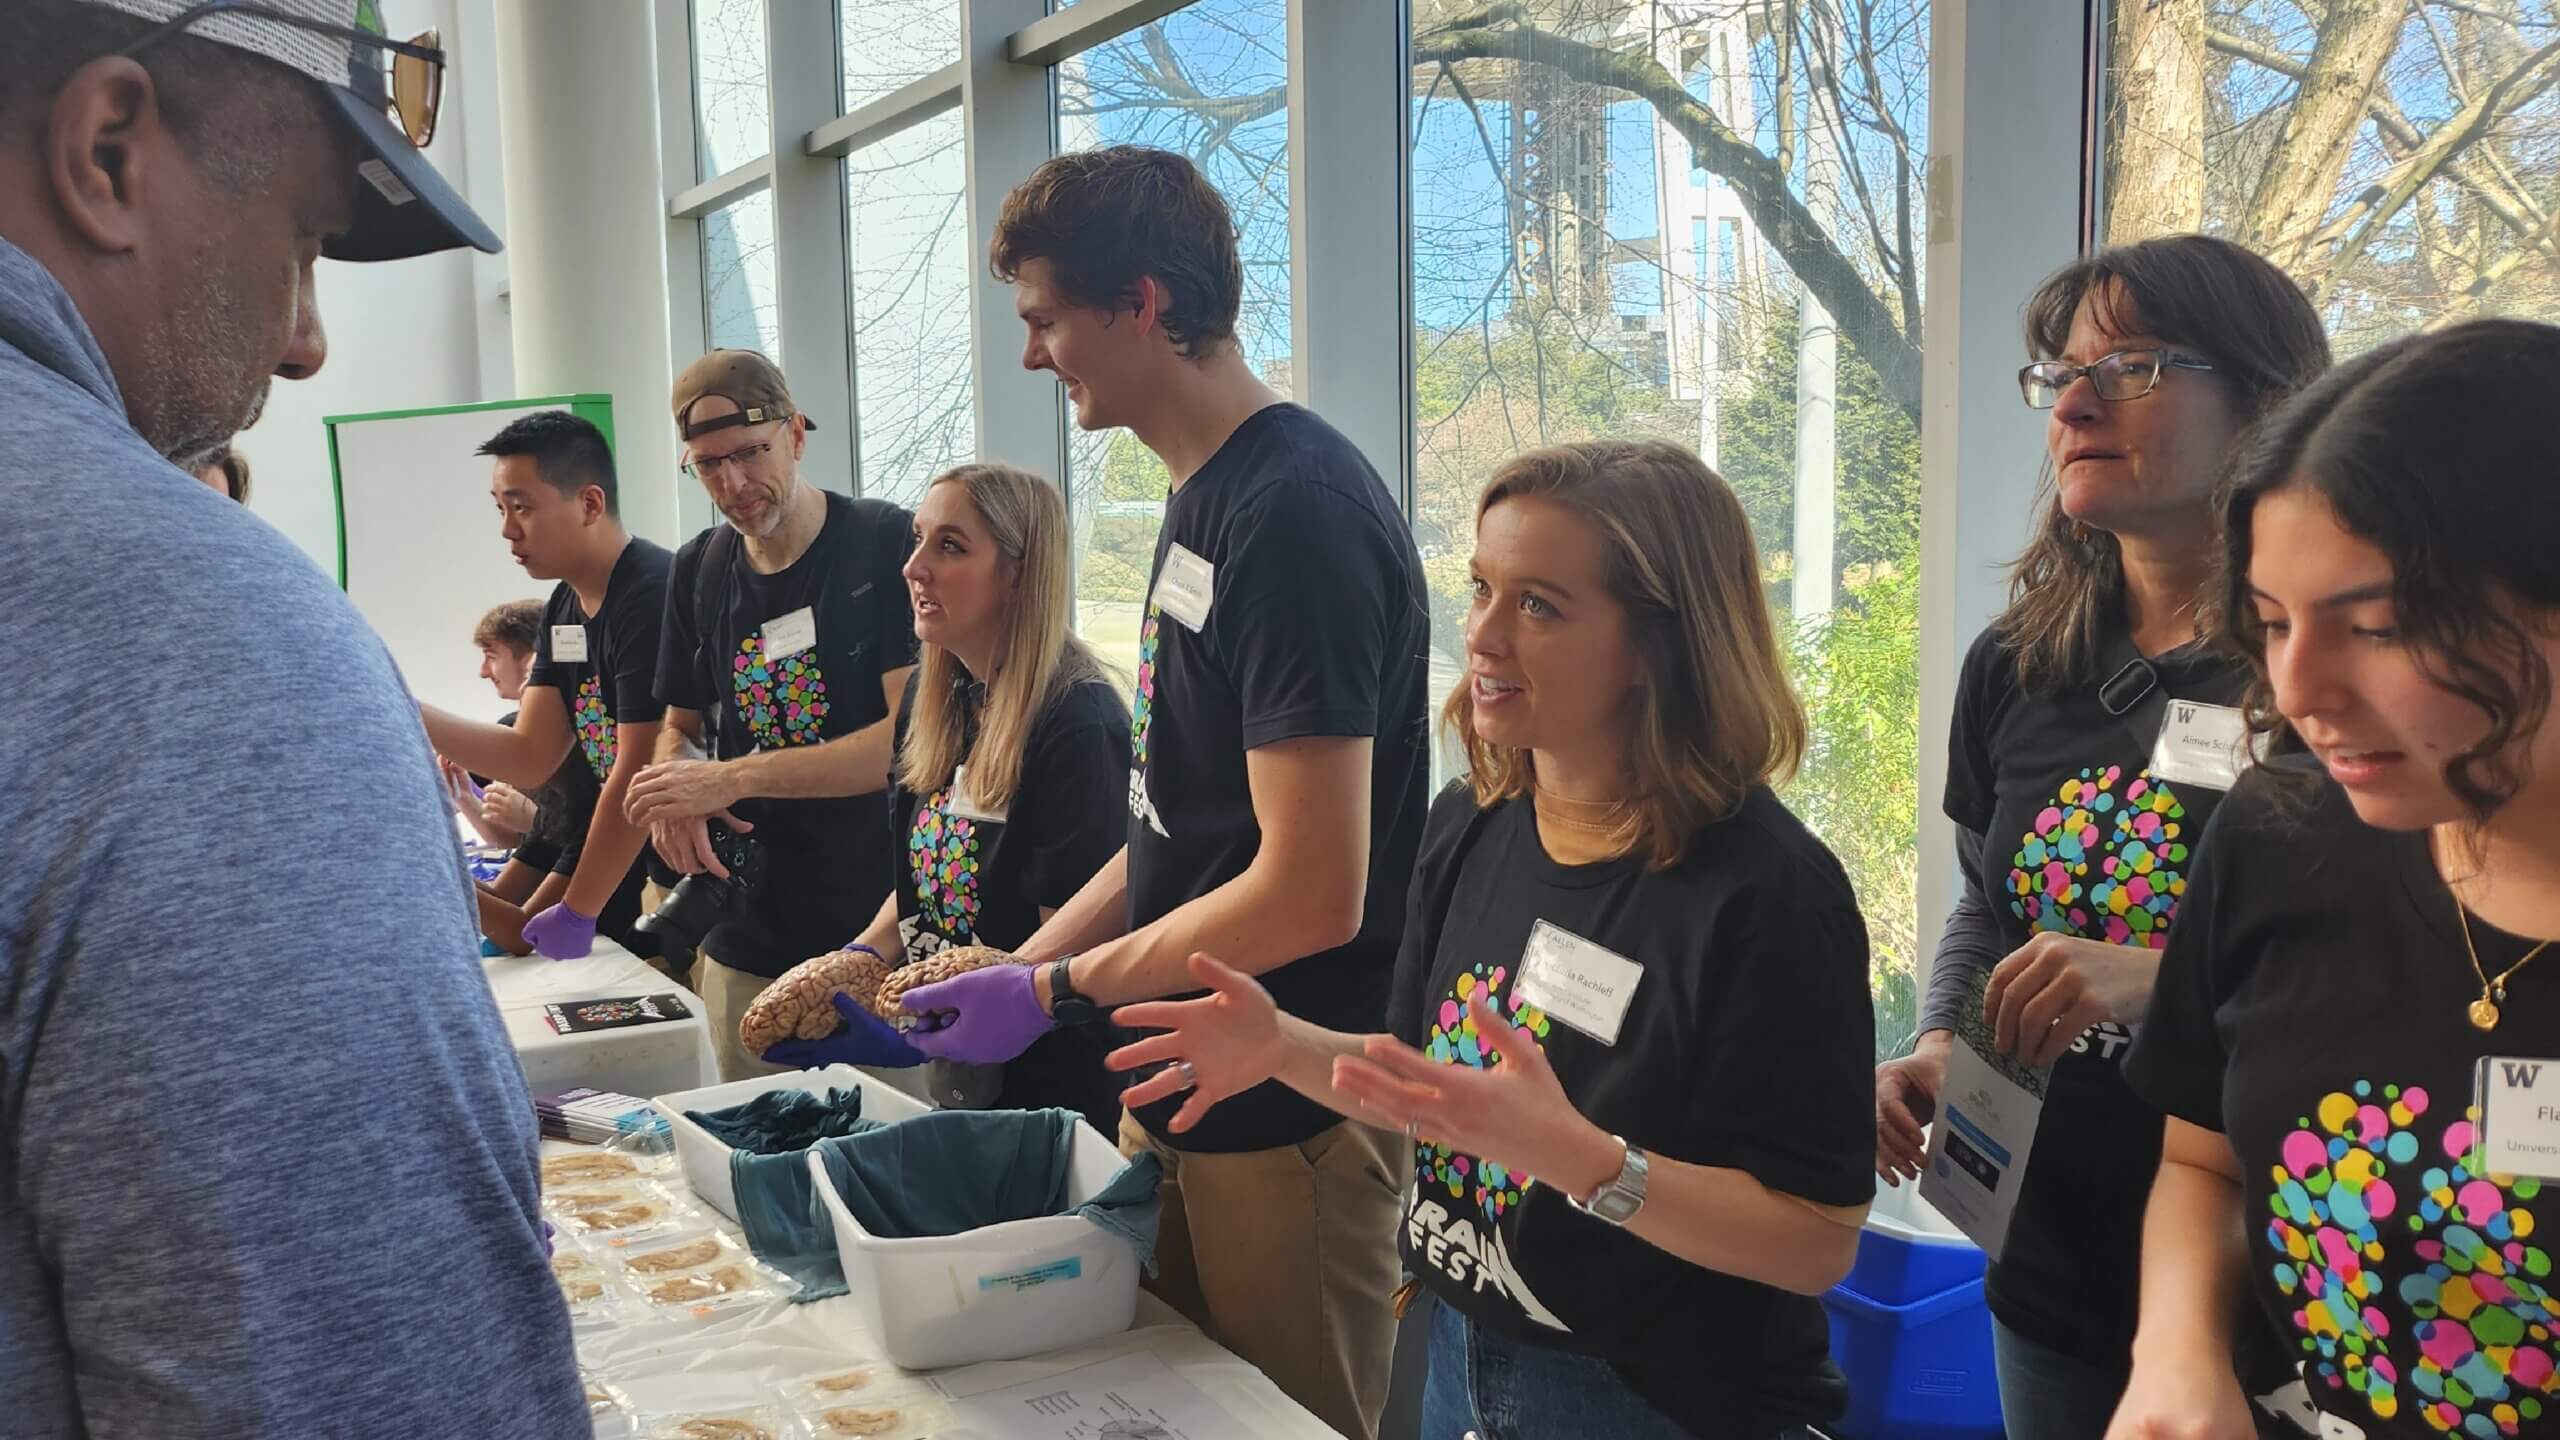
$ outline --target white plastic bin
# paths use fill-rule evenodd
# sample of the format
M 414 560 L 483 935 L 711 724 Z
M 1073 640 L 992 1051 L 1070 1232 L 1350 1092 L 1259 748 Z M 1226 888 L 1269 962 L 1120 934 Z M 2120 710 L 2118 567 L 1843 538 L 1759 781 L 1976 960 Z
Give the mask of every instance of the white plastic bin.
M 1074 1214 L 1007 1222 L 945 1237 L 886 1239 L 868 1234 L 847 1210 L 816 1155 L 805 1157 L 832 1222 L 849 1290 L 893 1363 L 914 1371 L 1036 1355 L 1125 1331 L 1133 1322 L 1140 1265 L 1132 1243 Z M 1101 1191 L 1126 1163 L 1115 1147 L 1088 1124 L 1077 1122 L 1066 1203 L 1077 1205 Z M 864 1075 L 865 1114 L 888 1122 L 925 1113 L 928 1107 Z
M 915 1113 L 912 1102 L 895 1111 L 871 1108 L 883 1104 L 884 1087 L 868 1084 L 862 1074 L 850 1066 L 836 1065 L 817 1070 L 767 1075 L 715 1086 L 660 1095 L 652 1103 L 668 1122 L 682 1171 L 697 1197 L 728 1219 L 736 1220 L 731 1164 L 732 1148 L 686 1118 L 684 1111 L 713 1112 L 739 1105 L 776 1090 L 797 1089 L 822 1095 L 832 1088 L 864 1088 L 865 1115 L 885 1121 Z

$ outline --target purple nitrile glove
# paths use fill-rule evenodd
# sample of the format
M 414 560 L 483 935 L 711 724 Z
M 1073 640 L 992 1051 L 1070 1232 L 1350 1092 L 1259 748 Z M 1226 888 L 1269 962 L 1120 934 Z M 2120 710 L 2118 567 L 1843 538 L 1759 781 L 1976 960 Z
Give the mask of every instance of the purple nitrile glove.
M 849 997 L 839 992 L 830 998 L 844 1024 L 834 1033 L 818 1040 L 784 1039 L 769 1047 L 760 1058 L 771 1064 L 813 1069 L 839 1063 L 878 1068 L 908 1068 L 925 1063 L 928 1057 L 913 1048 L 893 1027 Z
M 597 932 L 596 918 L 575 911 L 564 901 L 539 912 L 524 923 L 521 933 L 537 954 L 555 960 L 582 958 L 591 953 Z
M 1016 1058 L 1056 1023 L 1040 1004 L 1034 986 L 1035 966 L 1009 963 L 991 965 L 903 994 L 900 1007 L 937 1027 L 909 1030 L 908 1043 L 932 1058 L 979 1064 L 999 1064 Z

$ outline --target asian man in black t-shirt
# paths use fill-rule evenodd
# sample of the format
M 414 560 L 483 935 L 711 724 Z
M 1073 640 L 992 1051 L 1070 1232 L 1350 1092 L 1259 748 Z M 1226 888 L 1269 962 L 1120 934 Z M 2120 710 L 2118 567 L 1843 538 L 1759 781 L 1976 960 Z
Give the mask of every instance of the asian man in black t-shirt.
M 1017 952 L 1026 965 L 996 967 L 909 994 L 909 1009 L 947 1012 L 948 1027 L 910 1037 L 918 1049 L 979 1063 L 1011 1059 L 1062 1015 L 1194 990 L 1186 957 L 1209 950 L 1258 975 L 1284 1009 L 1324 1025 L 1380 1029 L 1427 801 L 1426 685 L 1427 613 L 1417 551 L 1385 484 L 1349 440 L 1310 412 L 1285 402 L 1252 372 L 1235 338 L 1241 283 L 1233 220 L 1219 195 L 1182 156 L 1123 147 L 1055 158 L 1007 197 L 993 251 L 1027 327 L 1026 366 L 1057 374 L 1084 430 L 1127 426 L 1164 461 L 1173 478 L 1140 642 L 1127 846 Z M 1343 1434 L 1375 1436 L 1393 1349 L 1401 1146 L 1274 1083 L 1240 1095 L 1179 1136 L 1167 1128 L 1174 1102 L 1125 1116 L 1123 1150 L 1155 1152 L 1165 1165 L 1161 1294 Z
M 658 693 L 666 708 L 657 756 L 630 791 L 628 811 L 675 870 L 716 881 L 717 919 L 704 936 L 693 986 L 703 997 L 724 1080 L 776 1071 L 740 1045 L 737 1019 L 773 977 L 860 934 L 889 892 L 897 863 L 881 821 L 894 741 L 892 715 L 915 663 L 915 636 L 903 578 L 913 518 L 896 505 L 820 491 L 799 473 L 811 423 L 795 409 L 778 368 L 752 350 L 710 351 L 679 375 L 672 398 L 685 465 L 726 517 L 677 552 L 666 600 Z
M 500 534 L 530 577 L 558 580 L 546 605 L 517 716 L 512 726 L 493 725 L 421 706 L 435 750 L 467 769 L 530 791 L 548 782 L 574 747 L 596 781 L 598 794 L 565 895 L 523 922 L 522 937 L 538 953 L 557 960 L 589 954 L 601 923 L 626 944 L 638 908 L 645 829 L 624 818 L 622 797 L 653 751 L 663 707 L 656 697 L 655 675 L 669 556 L 665 548 L 627 533 L 619 520 L 612 449 L 598 427 L 566 410 L 521 415 L 479 448 L 493 459 L 491 492 L 501 519 Z

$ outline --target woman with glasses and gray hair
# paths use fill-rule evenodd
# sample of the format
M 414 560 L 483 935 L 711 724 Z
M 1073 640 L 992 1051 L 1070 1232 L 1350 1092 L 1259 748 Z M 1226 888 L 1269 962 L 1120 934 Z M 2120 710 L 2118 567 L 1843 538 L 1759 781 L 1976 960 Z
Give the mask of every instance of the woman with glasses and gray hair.
M 1940 939 L 1912 1053 L 1877 1070 L 1877 1171 L 1889 1184 L 1916 1179 L 1958 1032 L 2019 1065 L 2048 1069 L 2041 1115 L 2007 1232 L 1986 1278 L 2002 1403 L 2011 1440 L 2094 1440 L 2103 1433 L 2130 1371 L 2143 1206 L 2161 1154 L 2163 1119 L 2130 1091 L 2120 1069 L 2178 911 L 2198 834 L 2234 772 L 2247 667 L 2203 644 L 2198 604 L 2210 593 L 2217 550 L 2212 488 L 2250 425 L 2330 363 L 2323 325 L 2298 287 L 2263 257 L 2221 240 L 2190 234 L 2100 250 L 2048 278 L 2026 306 L 2030 362 L 2018 376 L 2026 404 L 2047 414 L 2048 469 L 2038 493 L 2035 538 L 2012 569 L 2010 604 L 1968 651 L 1952 716 L 1944 810 L 1956 826 L 1964 889 Z M 2243 1346 L 2242 1370 L 2253 1394 L 2268 1394 L 2290 1379 L 2271 1348 Z

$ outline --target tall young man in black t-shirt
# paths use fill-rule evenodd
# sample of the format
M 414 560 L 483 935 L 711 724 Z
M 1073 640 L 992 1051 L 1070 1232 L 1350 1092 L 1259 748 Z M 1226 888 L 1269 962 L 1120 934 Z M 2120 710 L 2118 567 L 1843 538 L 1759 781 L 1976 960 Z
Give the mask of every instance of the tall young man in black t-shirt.
M 1327 1026 L 1379 1030 L 1427 801 L 1426 610 L 1417 550 L 1386 486 L 1345 436 L 1261 383 L 1235 340 L 1242 275 L 1226 204 L 1184 158 L 1126 146 L 1048 161 L 1007 198 L 992 251 L 1028 329 L 1024 364 L 1059 376 L 1084 430 L 1127 426 L 1164 461 L 1173 478 L 1139 650 L 1128 846 L 1019 950 L 1022 961 L 909 994 L 909 1008 L 949 1012 L 947 1028 L 914 1037 L 917 1048 L 982 1063 L 1010 1059 L 1063 1014 L 1193 990 L 1186 957 L 1208 950 L 1259 976 L 1283 1008 Z M 1401 1151 L 1381 1132 L 1338 1117 L 1275 1082 L 1230 1100 L 1181 1135 L 1167 1128 L 1178 1099 L 1123 1118 L 1122 1148 L 1157 1152 L 1167 1168 L 1160 1293 L 1346 1435 L 1375 1435 L 1393 1346 Z
M 575 745 L 600 787 L 571 878 L 561 898 L 524 921 L 521 935 L 542 956 L 571 959 L 589 953 L 599 929 L 624 940 L 639 910 L 646 831 L 623 816 L 622 797 L 655 746 L 663 705 L 655 698 L 655 675 L 669 555 L 662 546 L 628 535 L 618 517 L 618 487 L 611 447 L 596 426 L 564 410 L 520 416 L 479 448 L 493 459 L 491 492 L 501 519 L 500 534 L 530 577 L 557 580 L 537 634 L 533 663 L 512 726 L 492 725 L 422 706 L 434 749 L 467 769 L 530 791 L 548 782 Z
M 693 986 L 704 998 L 724 1080 L 774 1071 L 738 1043 L 737 1018 L 770 981 L 806 958 L 835 949 L 863 931 L 889 891 L 896 863 L 880 818 L 891 760 L 894 711 L 915 660 L 913 621 L 900 571 L 910 548 L 912 516 L 889 502 L 830 494 L 808 483 L 798 471 L 811 423 L 795 409 L 780 371 L 761 353 L 726 349 L 709 352 L 678 376 L 672 401 L 686 466 L 726 518 L 678 550 L 667 595 L 658 690 L 667 710 L 656 758 L 632 788 L 627 810 L 676 870 L 718 880 L 719 918 L 704 937 Z

